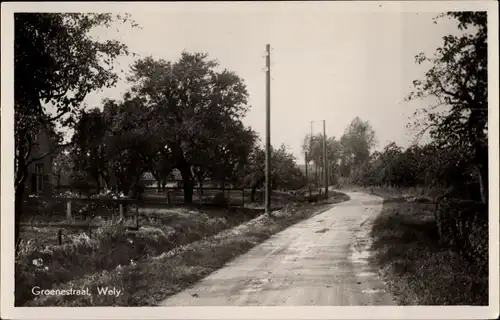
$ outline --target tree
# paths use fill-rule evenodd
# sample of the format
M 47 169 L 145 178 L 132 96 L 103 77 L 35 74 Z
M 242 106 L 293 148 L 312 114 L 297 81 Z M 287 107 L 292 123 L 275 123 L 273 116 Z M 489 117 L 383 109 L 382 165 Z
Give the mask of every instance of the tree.
M 74 164 L 73 159 L 70 153 L 66 150 L 61 150 L 54 158 L 53 162 L 52 173 L 55 178 L 55 185 L 58 190 L 62 185 L 62 177 L 70 178 L 73 173 L 74 168 Z
M 375 137 L 375 133 L 371 126 L 368 122 L 362 120 L 357 116 L 350 124 L 340 139 L 341 151 L 342 151 L 340 156 L 341 160 L 340 166 L 341 176 L 348 177 L 354 181 L 356 181 L 360 174 L 359 170 L 369 159 L 371 150 L 374 146 L 376 142 Z
M 278 149 L 271 148 L 271 188 L 274 190 L 279 188 L 295 190 L 304 186 L 306 181 L 302 172 L 296 163 L 293 154 L 289 153 L 285 145 L 281 145 Z M 255 196 L 257 189 L 263 187 L 265 180 L 265 152 L 262 147 L 256 145 L 250 155 L 246 170 L 245 185 L 251 188 L 251 202 L 255 201 Z
M 214 153 L 214 157 L 211 157 L 211 168 L 210 172 L 212 177 L 216 178 L 220 181 L 223 188 L 226 180 L 230 181 L 233 185 L 237 184 L 241 184 L 243 179 L 245 166 L 249 164 L 249 156 L 256 141 L 257 135 L 251 128 L 245 128 L 241 122 L 230 126 L 224 131 L 224 135 L 220 137 L 223 143 L 217 146 Z
M 475 168 L 479 183 L 480 192 L 483 202 L 488 201 L 488 160 L 487 119 L 488 114 L 487 49 L 487 12 L 449 12 L 436 18 L 448 17 L 456 20 L 461 34 L 445 36 L 443 46 L 437 49 L 434 57 L 428 57 L 423 53 L 416 56 L 416 63 L 420 64 L 426 62 L 431 63 L 432 67 L 427 72 L 424 79 L 414 81 L 414 91 L 408 95 L 407 100 L 412 100 L 427 97 L 434 97 L 437 101 L 436 105 L 420 110 L 425 118 L 418 118 L 414 125 L 421 128 L 421 133 L 428 131 L 438 147 L 443 150 L 459 150 L 463 160 Z
M 104 112 L 103 112 L 106 123 L 107 133 L 105 137 L 105 141 L 108 165 L 115 184 L 119 191 L 127 194 L 135 189 L 138 185 L 141 175 L 148 170 L 159 174 L 155 165 L 156 161 L 161 161 L 160 157 L 166 152 L 164 138 L 156 133 L 155 115 L 152 110 L 145 105 L 145 100 L 138 98 L 131 98 L 120 102 L 109 100 L 105 101 Z
M 103 114 L 100 109 L 95 108 L 90 110 L 82 112 L 75 126 L 75 132 L 72 138 L 73 147 L 72 152 L 73 161 L 75 165 L 75 170 L 78 171 L 81 177 L 90 177 L 95 183 L 97 192 L 99 192 L 102 179 L 107 184 L 109 183 L 108 160 L 108 154 L 106 148 L 105 138 L 108 130 Z
M 302 151 L 305 155 L 306 151 L 308 156 L 307 162 L 313 161 L 312 162 L 315 168 L 314 172 L 316 181 L 318 178 L 318 169 L 321 170 L 320 174 L 322 178 L 323 176 L 325 168 L 324 163 L 324 157 L 323 144 L 324 136 L 321 134 L 311 136 L 307 134 L 304 138 L 302 146 Z M 341 147 L 340 142 L 334 137 L 330 137 L 326 139 L 327 159 L 329 178 L 329 182 L 334 182 L 338 169 L 338 165 L 340 157 Z M 311 168 L 311 175 L 313 170 Z
M 248 138 L 248 130 L 241 125 L 240 119 L 246 114 L 248 109 L 246 88 L 242 80 L 233 72 L 226 70 L 218 71 L 219 64 L 214 60 L 208 60 L 208 54 L 196 53 L 192 54 L 183 52 L 180 59 L 175 63 L 149 58 L 138 60 L 132 67 L 133 74 L 128 79 L 133 84 L 131 89 L 126 95 L 126 99 L 141 98 L 144 102 L 145 107 L 152 109 L 156 117 L 152 122 L 150 130 L 163 138 L 170 152 L 172 167 L 179 170 L 183 179 L 184 199 L 186 203 L 192 203 L 194 180 L 193 167 L 204 166 L 204 160 L 209 158 L 215 152 L 228 152 L 232 154 L 235 149 L 221 145 L 226 132 L 231 132 L 233 141 L 244 140 Z M 219 154 L 210 159 L 223 159 Z
M 129 16 L 121 17 L 110 14 L 50 13 L 16 13 L 14 17 L 14 60 L 15 158 L 15 238 L 17 251 L 19 240 L 19 224 L 21 219 L 23 194 L 30 164 L 43 158 L 53 152 L 55 148 L 48 153 L 32 158 L 33 141 L 34 135 L 44 128 L 57 128 L 57 126 L 68 126 L 72 124 L 72 116 L 82 107 L 81 103 L 88 93 L 100 88 L 112 86 L 117 81 L 117 76 L 112 69 L 112 64 L 115 58 L 128 52 L 125 45 L 117 41 L 98 41 L 90 37 L 89 32 L 94 28 L 100 26 L 109 27 L 114 21 L 126 21 Z M 56 144 L 60 144 L 62 137 L 57 135 Z M 48 105 L 53 106 L 54 113 L 49 112 Z

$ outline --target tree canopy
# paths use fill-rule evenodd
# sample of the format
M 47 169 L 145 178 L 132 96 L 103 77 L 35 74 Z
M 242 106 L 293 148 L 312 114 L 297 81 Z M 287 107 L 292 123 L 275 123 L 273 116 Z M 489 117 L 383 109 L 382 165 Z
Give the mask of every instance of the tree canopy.
M 36 147 L 35 136 L 41 132 L 50 135 L 56 146 L 62 141 L 62 135 L 57 131 L 58 126 L 71 126 L 74 122 L 74 117 L 83 107 L 82 102 L 87 94 L 100 88 L 114 86 L 119 76 L 113 71 L 113 62 L 118 56 L 128 54 L 127 46 L 115 40 L 100 41 L 90 37 L 90 31 L 97 27 L 108 27 L 115 22 L 130 22 L 135 25 L 127 16 L 121 16 L 105 13 L 96 14 L 66 13 L 15 13 L 14 18 L 14 115 L 15 141 L 15 182 L 16 204 L 16 242 L 18 222 L 21 211 L 22 200 L 29 165 L 47 156 L 55 150 L 55 147 L 43 154 L 32 155 Z
M 437 48 L 434 56 L 429 57 L 422 53 L 416 56 L 416 63 L 430 62 L 432 66 L 425 75 L 424 79 L 414 81 L 415 88 L 406 99 L 411 100 L 431 96 L 437 99 L 437 104 L 422 110 L 425 118 L 418 118 L 417 125 L 421 127 L 422 131 L 429 130 L 431 136 L 439 148 L 446 150 L 460 150 L 463 160 L 475 167 L 480 183 L 483 200 L 487 200 L 488 182 L 488 159 L 487 118 L 488 114 L 487 49 L 487 12 L 451 12 L 437 17 L 435 22 L 447 17 L 456 20 L 460 35 L 448 35 L 444 37 L 442 47 Z

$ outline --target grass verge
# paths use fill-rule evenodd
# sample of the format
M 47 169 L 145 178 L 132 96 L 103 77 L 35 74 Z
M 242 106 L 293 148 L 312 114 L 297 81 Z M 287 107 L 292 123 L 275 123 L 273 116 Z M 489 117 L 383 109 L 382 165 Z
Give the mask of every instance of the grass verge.
M 328 209 L 331 204 L 350 199 L 346 195 L 339 193 L 333 193 L 328 201 L 311 204 L 298 204 L 287 206 L 275 213 L 273 218 L 263 215 L 244 223 L 234 228 L 183 246 L 178 247 L 159 256 L 147 259 L 125 266 L 120 266 L 112 270 L 94 273 L 58 286 L 57 289 L 82 288 L 89 288 L 92 295 L 84 296 L 70 296 L 66 295 L 50 296 L 44 296 L 29 302 L 26 306 L 153 306 L 168 297 L 187 288 L 211 273 L 222 267 L 229 261 L 267 239 L 272 235 L 283 230 L 296 223 Z M 123 294 L 119 296 L 96 295 L 99 287 L 118 288 Z
M 124 225 L 107 221 L 93 222 L 100 227 L 93 232 L 90 238 L 88 232 L 79 232 L 72 230 L 64 230 L 64 241 L 63 245 L 57 245 L 57 232 L 60 228 L 56 225 L 40 228 L 25 227 L 22 231 L 22 238 L 28 240 L 23 243 L 15 262 L 15 306 L 22 306 L 34 297 L 31 290 L 35 286 L 45 289 L 50 289 L 64 283 L 93 273 L 112 270 L 119 266 L 128 265 L 132 261 L 139 261 L 155 256 L 173 249 L 178 246 L 185 245 L 216 234 L 221 231 L 240 224 L 253 218 L 260 214 L 258 210 L 238 209 L 220 209 L 174 208 L 170 209 L 153 209 L 143 213 L 140 220 L 141 229 L 134 232 L 127 232 Z
M 375 193 L 386 198 L 381 213 L 375 221 L 372 229 L 373 245 L 375 252 L 375 259 L 389 287 L 399 304 L 406 305 L 488 305 L 488 274 L 477 270 L 474 266 L 463 260 L 455 248 L 440 243 L 434 216 L 435 204 L 414 200 L 408 201 L 404 200 L 394 201 L 396 195 L 390 191 Z

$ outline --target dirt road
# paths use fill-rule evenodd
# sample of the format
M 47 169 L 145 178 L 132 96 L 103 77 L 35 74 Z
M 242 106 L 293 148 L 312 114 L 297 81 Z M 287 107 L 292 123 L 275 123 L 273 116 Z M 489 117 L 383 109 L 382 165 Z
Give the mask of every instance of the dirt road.
M 381 210 L 382 200 L 377 197 L 361 193 L 349 193 L 350 201 L 334 205 L 327 211 L 295 225 L 274 236 L 228 264 L 223 268 L 212 274 L 191 288 L 186 290 L 163 301 L 160 306 L 297 306 L 394 305 L 393 300 L 385 291 L 383 282 L 378 278 L 377 271 L 368 263 L 369 233 L 372 221 Z

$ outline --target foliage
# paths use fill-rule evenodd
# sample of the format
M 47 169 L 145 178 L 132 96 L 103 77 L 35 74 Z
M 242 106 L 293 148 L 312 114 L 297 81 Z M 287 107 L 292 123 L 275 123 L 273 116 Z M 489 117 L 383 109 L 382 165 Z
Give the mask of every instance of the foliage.
M 460 252 L 463 258 L 476 266 L 479 272 L 483 272 L 487 274 L 488 262 L 488 210 L 485 204 L 471 201 L 447 201 L 440 204 L 435 215 L 440 239 L 445 243 L 456 247 Z
M 105 120 L 100 110 L 96 108 L 87 111 L 83 111 L 80 115 L 75 128 L 75 132 L 72 138 L 73 146 L 71 154 L 72 159 L 75 164 L 75 168 L 74 175 L 78 175 L 83 178 L 87 177 L 92 179 L 99 190 L 101 179 L 109 180 L 107 174 L 107 152 L 104 140 L 107 131 Z
M 56 123 L 63 126 L 72 124 L 72 116 L 82 107 L 81 103 L 88 93 L 103 87 L 111 87 L 118 78 L 112 69 L 112 63 L 116 57 L 128 53 L 127 47 L 117 41 L 98 42 L 90 37 L 89 32 L 97 26 L 109 27 L 115 20 L 123 20 L 121 16 L 115 17 L 111 14 L 47 13 L 15 13 L 15 63 L 14 68 L 15 102 L 16 168 L 17 182 L 21 182 L 23 168 L 28 165 L 34 135 L 46 127 L 55 128 Z M 53 106 L 56 111 L 54 115 L 49 112 L 47 105 Z
M 294 190 L 302 188 L 305 184 L 305 178 L 302 172 L 295 162 L 295 158 L 287 149 L 285 145 L 281 145 L 278 149 L 271 148 L 271 187 L 273 190 L 280 189 Z M 248 165 L 245 171 L 245 186 L 251 188 L 251 201 L 255 200 L 254 196 L 257 189 L 262 187 L 265 182 L 265 152 L 262 147 L 256 145 L 250 155 Z
M 208 176 L 215 177 L 221 180 L 234 180 L 243 168 L 255 138 L 255 133 L 240 122 L 248 109 L 247 102 L 247 92 L 243 81 L 233 72 L 226 70 L 219 71 L 217 61 L 208 59 L 208 55 L 199 53 L 192 54 L 183 52 L 180 59 L 174 63 L 161 60 L 155 60 L 150 57 L 136 61 L 132 67 L 132 74 L 128 79 L 133 87 L 125 94 L 123 102 L 107 101 L 107 111 L 113 120 L 112 140 L 109 144 L 117 158 L 113 168 L 118 179 L 133 176 L 139 177 L 145 170 L 151 170 L 158 180 L 166 180 L 168 174 L 176 167 L 181 173 L 185 190 L 185 200 L 188 204 L 192 199 L 194 174 L 201 178 Z
M 376 142 L 374 131 L 369 123 L 356 116 L 351 122 L 339 140 L 334 137 L 327 138 L 326 142 L 327 160 L 327 168 L 330 183 L 337 183 L 339 176 L 344 177 L 355 183 L 360 183 L 363 167 L 366 166 L 370 158 L 370 154 Z M 311 176 L 319 174 L 322 178 L 324 174 L 324 160 L 323 143 L 325 139 L 323 135 L 319 134 L 314 136 L 306 135 L 303 141 L 302 147 L 302 151 L 308 155 L 308 163 L 312 161 L 314 167 L 311 166 Z
M 22 243 L 16 259 L 16 306 L 38 304 L 43 298 L 39 300 L 33 300 L 32 287 L 36 285 L 46 289 L 55 288 L 84 280 L 89 276 L 126 267 L 142 261 L 147 262 L 152 258 L 213 235 L 255 217 L 259 211 L 255 210 L 246 214 L 233 214 L 231 218 L 221 218 L 221 215 L 229 215 L 228 211 L 215 210 L 211 211 L 191 210 L 151 212 L 141 223 L 141 228 L 133 233 L 125 232 L 123 225 L 103 222 L 97 230 L 93 231 L 91 237 L 81 233 L 73 235 L 67 235 L 69 231 L 64 230 L 63 245 L 38 246 L 30 242 Z M 56 228 L 47 228 L 44 233 L 38 236 L 46 238 L 56 234 Z M 89 287 L 95 289 L 97 282 L 93 280 Z
M 58 152 L 54 159 L 52 163 L 52 173 L 55 178 L 55 187 L 60 188 L 73 173 L 74 167 L 74 163 L 70 153 L 65 150 L 61 150 L 63 151 Z
M 14 17 L 14 31 L 15 35 L 14 50 L 15 168 L 16 214 L 16 243 L 18 238 L 18 224 L 22 211 L 21 202 L 30 164 L 51 154 L 63 139 L 57 130 L 58 126 L 72 126 L 73 117 L 82 107 L 82 102 L 88 93 L 104 87 L 111 87 L 119 79 L 112 66 L 113 62 L 120 55 L 128 54 L 127 46 L 115 40 L 99 41 L 90 37 L 90 31 L 97 27 L 109 27 L 116 21 L 128 22 L 129 16 L 117 16 L 108 13 L 90 14 L 72 13 L 16 13 Z M 47 152 L 34 155 L 34 137 L 41 132 L 51 136 L 54 143 Z M 56 111 L 50 113 L 49 106 Z
M 439 16 L 438 18 L 448 17 L 457 20 L 460 35 L 448 35 L 443 38 L 444 42 L 431 59 L 422 53 L 416 56 L 416 63 L 430 62 L 432 66 L 427 72 L 424 79 L 414 81 L 415 90 L 406 99 L 411 100 L 431 96 L 437 99 L 437 104 L 420 111 L 426 118 L 419 117 L 415 125 L 421 127 L 422 131 L 429 130 L 431 136 L 438 147 L 444 150 L 459 150 L 462 160 L 475 168 L 480 183 L 482 200 L 487 202 L 488 180 L 488 165 L 487 118 L 488 114 L 487 51 L 487 17 L 486 12 L 452 12 Z
M 360 173 L 359 172 L 360 168 L 369 160 L 370 153 L 375 144 L 375 133 L 369 123 L 360 119 L 359 117 L 355 117 L 349 125 L 340 139 L 341 148 L 340 163 L 340 175 L 344 177 L 348 177 L 354 181 L 358 181 Z
M 302 148 L 304 155 L 307 151 L 307 161 L 308 165 L 312 162 L 311 168 L 308 168 L 310 173 L 309 177 L 319 174 L 323 177 L 324 167 L 323 145 L 324 137 L 322 134 L 312 136 L 306 135 L 303 141 Z M 327 163 L 330 183 L 336 183 L 336 175 L 339 169 L 341 150 L 341 143 L 334 137 L 330 137 L 326 139 Z

